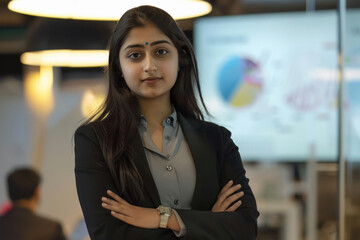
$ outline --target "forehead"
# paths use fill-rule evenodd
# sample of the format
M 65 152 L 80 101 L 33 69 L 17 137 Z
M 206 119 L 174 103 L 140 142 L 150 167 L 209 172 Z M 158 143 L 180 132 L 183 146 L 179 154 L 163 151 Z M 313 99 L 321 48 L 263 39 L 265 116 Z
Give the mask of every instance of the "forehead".
M 154 41 L 165 40 L 166 40 L 172 43 L 172 41 L 155 25 L 150 23 L 146 23 L 145 25 L 140 27 L 136 27 L 131 30 L 130 31 L 120 49 L 124 49 L 127 45 L 132 44 L 140 44 L 144 45 L 146 41 L 150 43 Z

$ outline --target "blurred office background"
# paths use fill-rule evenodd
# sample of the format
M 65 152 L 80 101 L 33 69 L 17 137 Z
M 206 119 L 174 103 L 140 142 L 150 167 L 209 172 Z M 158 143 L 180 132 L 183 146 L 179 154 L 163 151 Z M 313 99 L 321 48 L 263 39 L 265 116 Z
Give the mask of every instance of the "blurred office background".
M 213 11 L 202 17 L 179 20 L 179 24 L 194 45 L 199 67 L 200 78 L 205 101 L 214 117 L 209 119 L 230 129 L 245 164 L 261 215 L 259 219 L 259 240 L 331 240 L 336 239 L 356 240 L 360 233 L 360 188 L 355 186 L 360 182 L 360 0 L 209 0 Z M 39 64 L 31 65 L 21 63 L 20 58 L 24 52 L 49 48 L 104 49 L 115 21 L 58 20 L 21 14 L 8 10 L 9 0 L 0 0 L 0 208 L 6 209 L 8 202 L 5 183 L 6 174 L 16 166 L 31 165 L 40 170 L 43 180 L 40 213 L 61 221 L 70 239 L 86 239 L 86 231 L 76 193 L 74 175 L 73 133 L 83 120 L 100 104 L 106 93 L 106 79 L 101 63 L 92 67 Z

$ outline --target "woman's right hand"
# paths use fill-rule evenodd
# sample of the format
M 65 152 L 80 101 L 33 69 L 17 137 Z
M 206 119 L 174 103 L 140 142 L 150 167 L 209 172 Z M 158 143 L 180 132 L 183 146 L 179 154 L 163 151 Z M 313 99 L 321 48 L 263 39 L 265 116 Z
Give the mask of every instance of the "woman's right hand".
M 240 191 L 242 192 L 234 193 L 237 191 L 241 188 L 241 184 L 235 185 L 233 187 L 233 181 L 231 180 L 223 187 L 219 194 L 216 202 L 212 208 L 212 212 L 220 212 L 227 211 L 231 212 L 234 211 L 241 206 L 242 202 L 238 199 L 244 196 L 244 192 Z

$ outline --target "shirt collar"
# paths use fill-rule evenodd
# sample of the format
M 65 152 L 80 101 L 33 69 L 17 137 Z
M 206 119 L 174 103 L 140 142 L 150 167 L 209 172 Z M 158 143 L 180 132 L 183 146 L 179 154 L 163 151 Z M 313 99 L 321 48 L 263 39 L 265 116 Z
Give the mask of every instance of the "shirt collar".
M 147 122 L 144 115 L 141 114 L 140 125 L 141 126 L 143 126 L 146 130 L 147 128 Z
M 171 114 L 166 118 L 164 120 L 162 124 L 165 127 L 167 125 L 171 126 L 175 128 L 176 126 L 177 123 L 178 125 L 177 113 L 174 107 L 173 108 L 173 113 Z M 147 121 L 144 115 L 141 115 L 140 124 L 142 126 L 146 129 L 147 129 Z

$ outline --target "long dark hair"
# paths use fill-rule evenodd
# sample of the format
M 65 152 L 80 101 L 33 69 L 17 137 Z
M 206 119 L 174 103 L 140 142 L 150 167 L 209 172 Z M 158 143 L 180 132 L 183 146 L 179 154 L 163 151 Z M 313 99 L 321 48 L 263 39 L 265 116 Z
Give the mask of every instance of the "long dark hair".
M 134 28 L 143 26 L 147 23 L 151 23 L 157 26 L 165 35 L 171 39 L 177 49 L 179 57 L 179 70 L 176 82 L 171 90 L 170 97 L 171 103 L 179 113 L 188 118 L 193 118 L 203 120 L 204 118 L 202 111 L 208 112 L 202 98 L 199 81 L 197 65 L 193 49 L 190 42 L 170 15 L 164 11 L 158 8 L 150 6 L 141 6 L 129 10 L 121 17 L 116 26 L 110 41 L 109 54 L 109 63 L 107 71 L 109 80 L 108 93 L 104 103 L 97 112 L 84 123 L 85 125 L 92 121 L 98 122 L 97 132 L 101 137 L 101 145 L 104 157 L 114 178 L 118 180 L 117 185 L 122 197 L 131 202 L 136 202 L 142 197 L 143 191 L 143 183 L 142 178 L 135 165 L 133 159 L 133 146 L 127 143 L 137 134 L 137 130 L 140 119 L 140 109 L 137 101 L 126 84 L 125 80 L 122 76 L 122 71 L 120 66 L 119 53 L 121 47 L 130 31 Z M 197 100 L 197 96 L 200 100 L 203 110 L 200 109 Z

